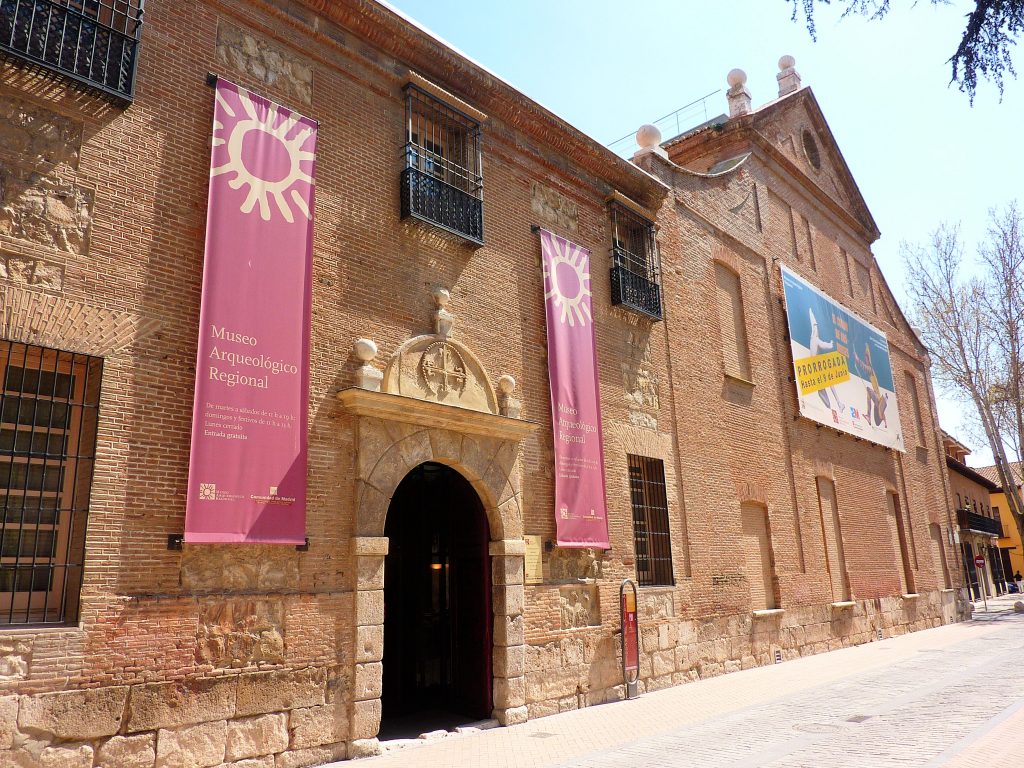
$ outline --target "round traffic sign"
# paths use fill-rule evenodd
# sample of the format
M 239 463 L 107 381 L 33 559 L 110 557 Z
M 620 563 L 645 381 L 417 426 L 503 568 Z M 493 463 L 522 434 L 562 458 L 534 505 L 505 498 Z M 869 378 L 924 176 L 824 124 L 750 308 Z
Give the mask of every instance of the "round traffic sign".
M 985 566 L 985 561 L 982 555 L 976 555 L 974 562 L 976 568 L 981 569 Z

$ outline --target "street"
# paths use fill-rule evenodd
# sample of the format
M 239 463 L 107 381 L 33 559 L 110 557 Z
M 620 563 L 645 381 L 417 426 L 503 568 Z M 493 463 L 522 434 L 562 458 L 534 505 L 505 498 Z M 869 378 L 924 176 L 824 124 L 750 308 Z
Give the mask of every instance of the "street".
M 988 613 L 978 602 L 974 620 L 832 652 L 726 675 L 643 695 L 638 699 L 568 712 L 516 726 L 448 737 L 386 753 L 366 761 L 367 768 L 454 766 L 598 768 L 661 766 L 713 768 L 840 768 L 1018 766 L 1024 764 L 1024 614 L 1013 614 L 1014 595 L 990 600 Z

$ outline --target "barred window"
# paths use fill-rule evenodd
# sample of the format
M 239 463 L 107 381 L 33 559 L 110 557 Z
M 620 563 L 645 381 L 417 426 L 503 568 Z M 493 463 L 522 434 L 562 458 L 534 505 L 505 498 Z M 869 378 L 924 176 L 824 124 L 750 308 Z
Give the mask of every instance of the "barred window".
M 0 341 L 0 361 L 3 367 L 3 389 L 0 395 L 0 625 L 73 623 L 77 618 L 89 501 L 93 471 L 102 359 L 9 341 Z
M 609 205 L 613 242 L 611 275 L 612 305 L 621 305 L 657 320 L 662 319 L 661 278 L 654 223 L 616 201 Z
M 640 586 L 674 585 L 673 575 L 666 486 L 663 461 L 658 459 L 628 455 L 628 461 L 633 519 L 637 578 Z
M 482 202 L 483 186 L 480 123 L 411 83 L 406 88 L 406 141 L 404 149 L 405 164 L 401 177 L 402 218 L 419 218 L 476 244 L 483 244 Z

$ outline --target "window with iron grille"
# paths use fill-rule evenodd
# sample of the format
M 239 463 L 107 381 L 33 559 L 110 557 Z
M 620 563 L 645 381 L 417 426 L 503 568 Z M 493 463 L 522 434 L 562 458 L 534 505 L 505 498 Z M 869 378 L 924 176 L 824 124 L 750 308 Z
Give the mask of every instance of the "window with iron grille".
M 405 89 L 407 133 L 404 151 L 404 168 L 401 175 L 401 218 L 417 218 L 479 245 L 483 244 L 482 200 L 483 192 L 480 123 L 410 83 Z
M 628 462 L 633 519 L 637 580 L 641 586 L 674 585 L 668 517 L 667 496 L 663 461 L 659 459 L 628 455 Z
M 654 224 L 628 208 L 613 201 L 609 206 L 613 241 L 611 274 L 612 300 L 613 305 L 621 305 L 657 320 L 662 320 L 661 279 Z
M 0 341 L 3 389 L 0 395 L 0 625 L 47 624 L 70 624 L 77 620 L 90 492 L 93 472 L 102 359 L 9 341 Z
M 20 62 L 61 74 L 79 85 L 95 89 L 119 102 L 128 103 L 133 99 L 138 48 L 142 25 L 144 0 L 0 0 L 0 50 Z

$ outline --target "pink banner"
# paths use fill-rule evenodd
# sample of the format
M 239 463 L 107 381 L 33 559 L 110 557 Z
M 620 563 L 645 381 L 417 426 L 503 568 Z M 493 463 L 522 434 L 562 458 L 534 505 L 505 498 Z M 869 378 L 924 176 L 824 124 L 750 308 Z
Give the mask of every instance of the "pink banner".
M 601 421 L 596 352 L 591 306 L 589 250 L 541 229 L 549 369 L 555 453 L 555 507 L 558 547 L 609 548 L 606 510 Z
M 222 542 L 305 543 L 308 378 L 316 123 L 222 79 L 216 85 L 205 255 L 185 531 L 185 542 Z

